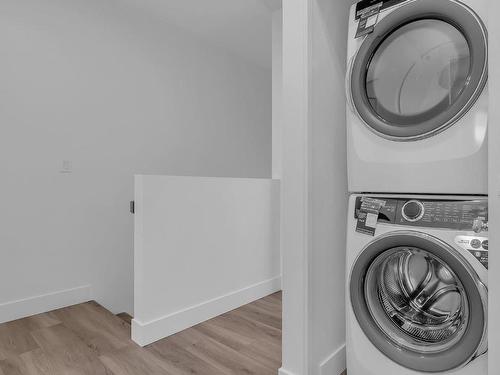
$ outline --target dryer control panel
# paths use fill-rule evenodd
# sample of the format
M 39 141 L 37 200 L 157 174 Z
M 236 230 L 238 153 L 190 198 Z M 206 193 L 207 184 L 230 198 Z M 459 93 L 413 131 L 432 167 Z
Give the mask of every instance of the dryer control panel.
M 378 197 L 374 198 L 366 197 L 358 197 L 356 201 L 356 208 L 355 217 L 358 218 L 358 214 L 362 204 L 363 199 L 375 199 L 381 203 L 378 213 L 378 222 L 409 226 L 447 229 L 473 231 L 477 233 L 486 232 L 488 229 L 488 199 L 482 198 L 475 200 L 453 200 L 421 199 L 399 199 Z
M 356 4 L 356 20 L 360 19 L 365 13 L 369 11 L 375 7 L 377 7 L 380 11 L 404 2 L 409 0 L 362 0 Z

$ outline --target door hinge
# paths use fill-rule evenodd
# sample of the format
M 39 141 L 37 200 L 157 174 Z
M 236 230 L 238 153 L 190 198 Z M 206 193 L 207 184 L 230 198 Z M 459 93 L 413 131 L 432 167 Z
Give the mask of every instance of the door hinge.
M 135 201 L 130 201 L 129 205 L 129 209 L 131 214 L 135 214 Z

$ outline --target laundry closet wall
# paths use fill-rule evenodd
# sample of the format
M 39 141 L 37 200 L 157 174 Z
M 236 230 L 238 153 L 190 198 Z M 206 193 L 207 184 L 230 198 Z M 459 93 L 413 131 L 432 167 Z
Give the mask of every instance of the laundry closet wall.
M 284 12 L 284 54 L 283 58 L 285 115 L 283 142 L 284 149 L 282 214 L 283 232 L 282 246 L 284 255 L 283 266 L 284 304 L 283 366 L 281 375 L 339 375 L 345 368 L 345 246 L 347 203 L 345 97 L 344 88 L 349 7 L 352 1 L 310 0 L 287 0 L 283 2 Z
M 262 67 L 168 23 L 162 12 L 145 9 L 145 1 L 81 0 L 1 0 L 0 6 L 0 164 L 2 201 L 0 215 L 0 321 L 94 297 L 113 312 L 133 312 L 133 216 L 128 213 L 128 201 L 133 199 L 133 174 L 162 174 L 269 178 L 271 174 L 271 69 Z M 64 160 L 70 161 L 67 166 L 73 173 L 60 173 Z M 271 16 L 269 11 L 269 50 L 271 43 Z
M 496 17 L 500 11 L 500 5 L 498 1 L 490 1 L 489 38 L 490 55 L 489 60 L 489 84 L 490 102 L 489 125 L 489 168 L 490 222 L 489 233 L 492 251 L 489 256 L 489 337 L 489 375 L 500 374 L 500 319 L 500 265 L 500 215 L 500 101 L 500 24 Z

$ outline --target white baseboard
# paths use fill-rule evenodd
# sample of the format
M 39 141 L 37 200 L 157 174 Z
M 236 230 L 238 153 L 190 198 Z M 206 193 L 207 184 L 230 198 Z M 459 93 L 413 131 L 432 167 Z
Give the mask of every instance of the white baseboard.
M 135 319 L 132 322 L 132 338 L 139 346 L 144 346 L 169 336 L 200 323 L 249 303 L 273 293 L 281 290 L 281 275 L 272 279 L 267 280 L 242 289 L 187 308 L 148 322 L 142 322 Z
M 325 359 L 319 366 L 319 375 L 340 375 L 346 368 L 346 348 L 345 344 Z
M 278 372 L 278 375 L 296 375 L 291 372 L 283 368 L 280 368 Z
M 337 350 L 326 358 L 319 366 L 319 375 L 341 375 L 345 371 L 346 367 L 346 349 L 344 344 Z M 280 368 L 278 374 L 281 375 L 297 375 L 283 368 Z
M 79 287 L 45 294 L 5 303 L 0 304 L 0 323 L 3 323 L 15 320 L 69 306 L 85 302 L 91 301 L 91 286 L 89 285 Z

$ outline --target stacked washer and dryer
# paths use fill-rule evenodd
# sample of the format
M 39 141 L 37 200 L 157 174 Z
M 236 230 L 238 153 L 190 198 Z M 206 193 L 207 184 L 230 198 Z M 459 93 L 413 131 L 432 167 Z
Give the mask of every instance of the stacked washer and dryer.
M 487 375 L 488 229 L 487 168 L 487 74 L 488 52 L 487 29 L 487 0 L 363 0 L 351 8 L 348 49 L 347 95 L 348 173 L 350 197 L 347 240 L 347 364 L 349 375 L 420 375 L 428 373 L 463 375 Z

